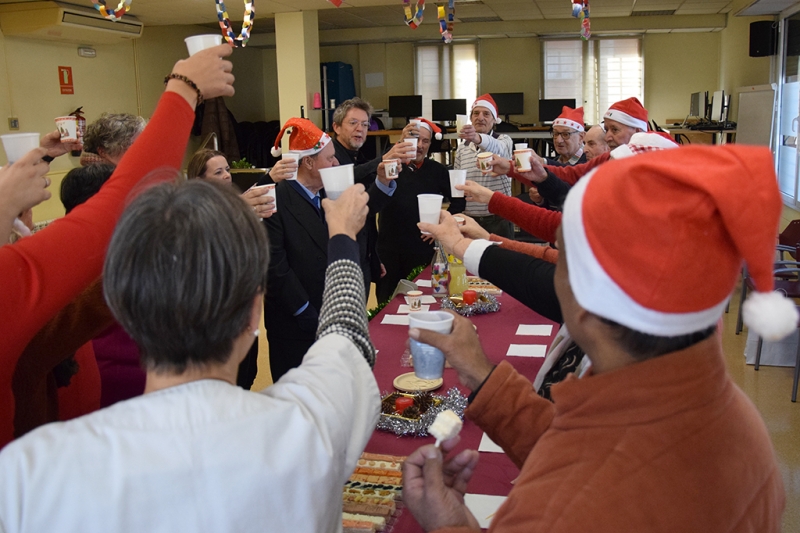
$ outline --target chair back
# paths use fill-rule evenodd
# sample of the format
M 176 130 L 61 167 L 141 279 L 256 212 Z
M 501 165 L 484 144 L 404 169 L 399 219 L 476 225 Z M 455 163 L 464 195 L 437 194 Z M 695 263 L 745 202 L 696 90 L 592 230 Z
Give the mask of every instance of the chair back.
M 779 234 L 779 244 L 793 248 L 797 250 L 800 245 L 800 219 L 798 219 L 790 222 L 784 230 Z M 800 258 L 795 250 L 794 258 L 799 261 Z

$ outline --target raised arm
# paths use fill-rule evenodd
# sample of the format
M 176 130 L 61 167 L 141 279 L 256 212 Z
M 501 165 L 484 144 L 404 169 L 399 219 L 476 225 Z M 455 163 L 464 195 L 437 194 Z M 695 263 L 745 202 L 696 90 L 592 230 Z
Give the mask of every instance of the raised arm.
M 514 223 L 529 233 L 548 242 L 555 242 L 555 233 L 561 222 L 562 213 L 526 203 L 517 198 L 493 193 L 489 202 L 489 211 Z

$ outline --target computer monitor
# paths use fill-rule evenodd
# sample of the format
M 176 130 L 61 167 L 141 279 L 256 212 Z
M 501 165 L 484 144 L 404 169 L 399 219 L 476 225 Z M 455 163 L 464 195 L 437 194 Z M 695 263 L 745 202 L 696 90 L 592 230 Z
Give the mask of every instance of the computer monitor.
M 724 91 L 720 90 L 721 91 L 715 91 L 713 95 L 710 120 L 713 122 L 723 122 L 723 110 L 725 106 L 724 102 L 725 98 Z
M 561 114 L 563 106 L 567 106 L 574 109 L 576 106 L 576 99 L 545 99 L 543 100 L 539 100 L 539 121 L 543 123 L 551 123 Z
M 705 115 L 705 112 L 703 108 L 703 113 L 701 116 L 701 106 L 704 106 L 703 100 L 701 91 L 696 93 L 692 93 L 691 98 L 691 102 L 690 107 L 689 116 L 696 117 L 701 117 Z
M 497 105 L 498 109 L 497 110 L 499 115 L 504 115 L 507 122 L 509 115 L 524 115 L 524 93 L 519 93 L 491 93 L 491 95 Z
M 456 115 L 466 115 L 467 113 L 466 99 L 445 99 L 441 100 L 432 100 L 432 120 L 435 122 L 456 121 Z
M 399 96 L 389 96 L 389 116 L 393 118 L 414 118 L 422 116 L 422 95 L 401 95 Z

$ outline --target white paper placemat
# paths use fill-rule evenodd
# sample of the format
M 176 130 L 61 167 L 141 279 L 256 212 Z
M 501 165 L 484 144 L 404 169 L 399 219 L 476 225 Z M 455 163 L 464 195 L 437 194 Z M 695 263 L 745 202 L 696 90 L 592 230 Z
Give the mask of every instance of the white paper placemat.
M 536 357 L 545 357 L 547 348 L 547 345 L 529 344 L 511 344 L 506 355 L 509 356 Z
M 479 452 L 500 453 L 504 453 L 503 449 L 491 440 L 488 435 L 484 433 L 480 442 L 478 450 Z
M 499 508 L 503 504 L 507 498 L 506 496 L 470 494 L 464 494 L 465 504 L 475 517 L 482 529 L 488 529 L 492 519 Z
M 426 287 L 430 288 L 432 286 L 431 284 L 431 280 L 429 279 L 420 279 L 413 282 L 419 287 Z
M 408 315 L 385 315 L 380 323 L 382 324 L 403 325 L 408 326 L 409 324 Z
M 516 335 L 546 336 L 550 336 L 552 333 L 552 325 L 530 325 L 520 324 L 516 332 Z

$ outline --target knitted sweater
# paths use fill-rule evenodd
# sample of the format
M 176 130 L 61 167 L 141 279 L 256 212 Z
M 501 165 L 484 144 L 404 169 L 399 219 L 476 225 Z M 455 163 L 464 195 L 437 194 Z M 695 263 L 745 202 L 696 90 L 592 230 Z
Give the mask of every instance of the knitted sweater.
M 454 169 L 463 169 L 467 171 L 467 179 L 475 182 L 480 185 L 507 196 L 511 195 L 511 179 L 506 175 L 494 177 L 482 173 L 477 165 L 477 155 L 481 152 L 491 152 L 501 157 L 510 159 L 512 157 L 513 145 L 512 139 L 506 135 L 493 133 L 494 134 L 481 134 L 481 144 L 477 146 L 471 142 L 462 144 L 458 146 L 454 163 Z M 490 214 L 487 205 L 482 203 L 467 201 L 464 213 L 473 217 L 482 217 Z
M 75 298 L 101 274 L 105 253 L 116 223 L 129 199 L 132 189 L 153 170 L 166 167 L 177 173 L 181 165 L 194 116 L 193 110 L 181 96 L 168 91 L 162 97 L 148 126 L 123 158 L 112 176 L 95 196 L 40 232 L 13 245 L 0 247 L 0 277 L 5 283 L 0 305 L 0 390 L 0 447 L 12 439 L 14 402 L 11 386 L 11 378 L 19 355 L 33 336 L 63 307 Z

